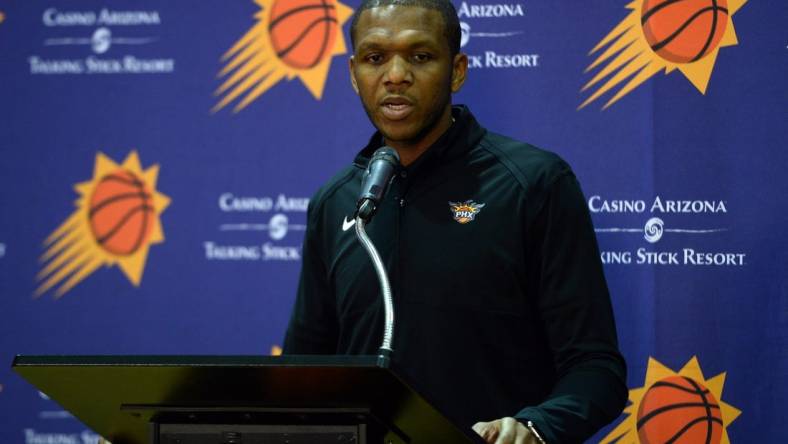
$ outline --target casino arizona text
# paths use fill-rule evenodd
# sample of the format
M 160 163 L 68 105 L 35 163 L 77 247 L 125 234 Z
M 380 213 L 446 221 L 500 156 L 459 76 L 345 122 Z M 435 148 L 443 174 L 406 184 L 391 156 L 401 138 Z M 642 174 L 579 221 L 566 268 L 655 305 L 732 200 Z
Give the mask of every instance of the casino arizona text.
M 725 201 L 719 200 L 675 200 L 663 199 L 658 196 L 656 196 L 649 208 L 650 213 L 728 213 Z M 620 199 L 606 200 L 597 194 L 588 199 L 588 204 L 589 210 L 593 213 L 645 213 L 647 206 L 646 200 L 626 200 Z
M 267 212 L 272 210 L 277 211 L 289 211 L 306 212 L 309 204 L 309 198 L 287 196 L 283 194 L 279 194 L 275 199 L 268 196 L 236 196 L 230 192 L 226 192 L 221 194 L 218 200 L 219 208 L 224 212 L 247 212 L 256 211 Z
M 112 11 L 105 8 L 100 10 L 98 14 L 92 11 L 60 11 L 55 8 L 47 8 L 42 15 L 42 20 L 45 26 L 51 27 L 56 26 L 93 26 L 97 25 L 110 26 L 158 25 L 162 24 L 158 11 Z

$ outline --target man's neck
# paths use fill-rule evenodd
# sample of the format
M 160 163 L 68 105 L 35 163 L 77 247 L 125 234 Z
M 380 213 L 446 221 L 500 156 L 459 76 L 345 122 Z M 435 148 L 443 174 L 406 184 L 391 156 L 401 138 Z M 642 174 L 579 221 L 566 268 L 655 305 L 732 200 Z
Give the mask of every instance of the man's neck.
M 416 141 L 391 141 L 384 138 L 385 143 L 396 150 L 400 158 L 400 163 L 404 166 L 408 166 L 421 156 L 430 147 L 449 129 L 452 123 L 453 119 L 451 115 L 451 107 L 447 107 L 446 111 L 439 119 L 435 126 L 423 137 Z

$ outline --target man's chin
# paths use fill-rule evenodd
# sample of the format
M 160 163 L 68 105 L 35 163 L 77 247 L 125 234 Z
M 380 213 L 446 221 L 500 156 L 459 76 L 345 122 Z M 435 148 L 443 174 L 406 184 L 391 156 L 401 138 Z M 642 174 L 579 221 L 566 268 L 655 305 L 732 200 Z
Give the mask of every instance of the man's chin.
M 398 128 L 393 128 L 389 125 L 382 125 L 377 127 L 384 139 L 385 143 L 394 146 L 401 145 L 408 145 L 414 143 L 418 138 L 418 131 L 397 129 Z

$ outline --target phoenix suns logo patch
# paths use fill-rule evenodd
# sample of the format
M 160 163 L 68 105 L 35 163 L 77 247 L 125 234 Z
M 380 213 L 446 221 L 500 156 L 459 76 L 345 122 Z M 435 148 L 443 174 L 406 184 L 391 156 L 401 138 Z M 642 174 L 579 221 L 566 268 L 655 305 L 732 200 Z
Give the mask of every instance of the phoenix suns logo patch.
M 464 202 L 449 202 L 450 211 L 452 212 L 454 220 L 462 224 L 468 223 L 474 220 L 477 215 L 485 205 L 484 203 L 475 203 L 472 199 Z

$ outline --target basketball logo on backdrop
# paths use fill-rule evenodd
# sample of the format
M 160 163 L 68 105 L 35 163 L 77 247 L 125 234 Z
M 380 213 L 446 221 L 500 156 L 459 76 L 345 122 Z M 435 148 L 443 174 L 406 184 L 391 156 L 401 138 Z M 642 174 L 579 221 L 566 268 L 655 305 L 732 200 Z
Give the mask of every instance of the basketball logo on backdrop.
M 60 297 L 103 265 L 108 266 L 117 265 L 134 286 L 140 284 L 150 245 L 163 242 L 164 238 L 159 216 L 169 204 L 170 199 L 155 189 L 159 168 L 157 164 L 143 170 L 136 152 L 132 150 L 120 166 L 101 152 L 96 155 L 93 178 L 74 186 L 80 196 L 75 203 L 77 208 L 44 242 L 45 251 L 40 259 L 44 268 L 36 275 L 39 285 L 34 295 L 39 296 L 59 284 L 54 297 Z
M 591 50 L 590 55 L 604 50 L 585 70 L 589 72 L 604 64 L 594 77 L 584 85 L 581 91 L 596 89 L 577 109 L 583 108 L 606 93 L 620 86 L 617 92 L 603 105 L 604 110 L 660 71 L 668 74 L 677 69 L 704 95 L 720 48 L 739 44 L 731 18 L 748 0 L 636 0 L 625 6 L 632 12 Z
M 698 443 L 717 444 L 730 442 L 726 429 L 742 412 L 721 400 L 726 375 L 724 372 L 707 380 L 703 374 L 697 357 L 693 357 L 677 373 L 653 358 L 649 358 L 644 386 L 630 390 L 629 395 L 630 404 L 623 412 L 629 416 L 599 442 L 601 444 L 614 443 L 618 444 L 657 443 L 691 444 Z
M 226 79 L 214 93 L 221 98 L 211 111 L 216 112 L 242 96 L 233 109 L 237 113 L 283 79 L 291 80 L 297 76 L 316 99 L 321 99 L 332 58 L 347 51 L 341 27 L 353 13 L 352 9 L 335 0 L 254 0 L 261 8 L 255 16 L 257 23 L 223 55 L 222 61 L 226 63 L 218 76 Z

